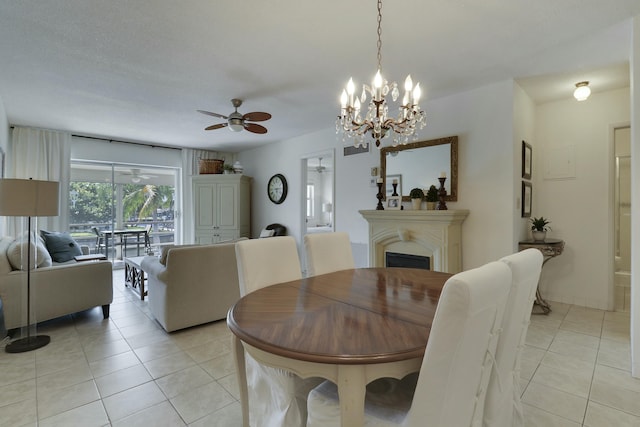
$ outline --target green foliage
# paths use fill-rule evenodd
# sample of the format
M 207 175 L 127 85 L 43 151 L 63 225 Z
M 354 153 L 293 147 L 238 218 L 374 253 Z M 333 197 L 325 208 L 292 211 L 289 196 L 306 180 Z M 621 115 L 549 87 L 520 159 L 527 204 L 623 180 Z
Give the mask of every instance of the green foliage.
M 418 188 L 413 188 L 410 192 L 409 196 L 410 196 L 411 199 L 423 199 L 424 197 L 424 193 L 422 189 Z
M 105 223 L 109 222 L 112 215 L 112 186 L 108 183 L 72 182 L 70 185 L 70 194 L 75 195 L 69 198 L 70 220 L 71 223 Z
M 435 185 L 431 185 L 429 189 L 427 190 L 426 199 L 427 202 L 437 202 L 438 200 L 438 191 Z
M 546 231 L 551 230 L 551 227 L 546 226 L 551 222 L 549 220 L 541 216 L 542 217 L 534 217 L 530 219 L 532 225 L 531 226 L 531 230 L 538 231 Z
M 71 224 L 90 223 L 110 223 L 113 216 L 112 212 L 115 202 L 115 198 L 111 183 L 71 182 L 70 187 L 69 207 L 70 211 L 70 220 Z M 124 184 L 122 188 L 123 217 L 127 220 L 136 220 L 149 217 L 156 219 L 157 209 L 172 209 L 174 204 L 174 194 L 173 187 L 135 184 Z

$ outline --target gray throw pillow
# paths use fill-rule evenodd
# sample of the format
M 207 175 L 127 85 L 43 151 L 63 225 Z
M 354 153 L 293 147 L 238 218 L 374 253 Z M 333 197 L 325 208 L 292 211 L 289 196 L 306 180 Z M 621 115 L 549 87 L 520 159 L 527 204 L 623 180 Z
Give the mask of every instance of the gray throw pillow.
M 45 242 L 46 247 L 54 262 L 61 263 L 73 260 L 75 256 L 82 255 L 82 250 L 76 241 L 66 232 L 52 232 L 41 230 L 41 235 Z

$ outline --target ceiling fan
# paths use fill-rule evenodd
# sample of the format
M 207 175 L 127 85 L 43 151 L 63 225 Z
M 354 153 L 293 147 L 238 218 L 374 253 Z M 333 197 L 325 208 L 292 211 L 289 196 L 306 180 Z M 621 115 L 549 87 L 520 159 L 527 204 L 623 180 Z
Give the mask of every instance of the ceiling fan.
M 148 179 L 157 177 L 157 175 L 141 174 L 141 169 L 136 168 L 132 168 L 130 172 L 122 172 L 121 175 L 130 175 L 131 177 L 131 181 L 134 183 L 139 183 L 142 179 L 146 180 Z
M 253 133 L 260 134 L 267 133 L 267 129 L 261 125 L 248 122 L 264 121 L 268 120 L 272 117 L 271 114 L 264 112 L 252 112 L 244 114 L 244 115 L 238 112 L 238 107 L 242 106 L 242 100 L 235 98 L 231 100 L 232 104 L 235 107 L 235 111 L 227 116 L 220 114 L 202 110 L 196 110 L 200 113 L 220 118 L 227 120 L 227 122 L 213 125 L 206 127 L 205 130 L 213 130 L 228 127 L 231 131 L 238 132 L 242 131 L 244 129 Z

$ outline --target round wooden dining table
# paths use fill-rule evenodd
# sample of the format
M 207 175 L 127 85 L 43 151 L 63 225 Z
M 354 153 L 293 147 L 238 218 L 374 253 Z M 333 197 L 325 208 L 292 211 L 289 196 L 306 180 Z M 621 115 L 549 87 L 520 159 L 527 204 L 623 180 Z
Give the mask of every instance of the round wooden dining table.
M 259 362 L 265 365 L 290 371 L 303 378 L 320 377 L 333 381 L 337 385 L 341 410 L 341 426 L 363 426 L 366 384 L 378 378 L 386 377 L 401 378 L 410 373 L 419 371 L 441 291 L 446 281 L 452 274 L 419 269 L 401 268 L 361 268 L 340 271 L 265 287 L 242 297 L 228 312 L 227 323 L 233 334 L 234 347 L 244 426 L 249 425 L 245 360 L 244 351 L 248 352 Z

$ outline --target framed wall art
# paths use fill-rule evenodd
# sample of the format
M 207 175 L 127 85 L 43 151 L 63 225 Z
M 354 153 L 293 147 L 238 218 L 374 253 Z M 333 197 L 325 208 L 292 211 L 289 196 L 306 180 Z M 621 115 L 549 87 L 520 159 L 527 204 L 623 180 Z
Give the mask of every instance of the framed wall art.
M 527 218 L 531 216 L 532 208 L 532 184 L 529 182 L 522 181 L 521 210 L 521 217 L 525 217 Z
M 522 143 L 522 178 L 530 180 L 532 176 L 532 149 L 531 145 L 527 143 L 523 140 Z

